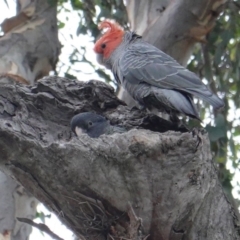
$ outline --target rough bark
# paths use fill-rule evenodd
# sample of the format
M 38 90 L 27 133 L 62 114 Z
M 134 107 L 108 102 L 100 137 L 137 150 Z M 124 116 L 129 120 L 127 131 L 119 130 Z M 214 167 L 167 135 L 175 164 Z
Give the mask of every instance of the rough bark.
M 18 8 L 17 15 L 9 19 L 6 19 L 1 25 L 4 34 L 0 39 L 0 74 L 10 74 L 15 75 L 31 84 L 44 76 L 48 75 L 51 70 L 54 70 L 57 62 L 60 49 L 60 44 L 58 40 L 58 33 L 56 17 L 57 12 L 55 5 L 48 5 L 53 3 L 55 1 L 41 0 L 37 0 L 33 1 L 29 0 L 20 0 L 17 2 Z
M 176 131 L 166 131 L 174 126 L 165 121 L 137 110 L 130 110 L 119 100 L 115 96 L 112 88 L 102 82 L 92 81 L 86 83 L 54 77 L 49 77 L 39 82 L 34 87 L 18 85 L 4 85 L 0 86 L 1 105 L 5 106 L 0 115 L 0 167 L 11 174 L 28 190 L 41 201 L 58 214 L 62 220 L 79 236 L 86 239 L 118 239 L 122 237 L 129 239 L 144 239 L 158 240 L 193 239 L 226 240 L 239 239 L 239 228 L 238 221 L 230 204 L 226 199 L 218 180 L 215 168 L 213 164 L 207 134 L 202 135 L 202 144 L 196 149 L 198 139 L 184 129 Z M 104 135 L 97 139 L 93 139 L 84 134 L 81 138 L 73 137 L 70 132 L 69 121 L 74 114 L 83 111 L 95 111 L 109 118 L 112 124 L 119 124 L 125 126 L 129 131 L 125 133 L 108 136 Z M 139 129 L 135 128 L 146 126 L 162 132 Z M 156 125 L 162 122 L 164 127 Z
M 56 7 L 48 4 L 55 1 L 41 0 L 17 0 L 17 12 L 16 16 L 5 20 L 1 25 L 2 30 L 4 34 L 0 39 L 0 84 L 7 82 L 13 84 L 20 82 L 26 84 L 32 84 L 37 80 L 45 75 L 49 75 L 49 71 L 54 70 L 60 50 L 60 46 L 57 34 Z M 34 198 L 16 182 L 9 176 L 4 175 L 4 173 L 0 172 L 0 188 L 1 192 L 0 197 L 0 239 L 9 240 L 27 240 L 32 228 L 24 223 L 16 221 L 16 217 L 26 217 L 32 219 L 36 216 L 36 206 L 38 201 Z M 7 106 L 2 102 L 0 108 L 1 114 Z
M 30 226 L 20 222 L 16 220 L 16 217 L 26 217 L 30 219 L 34 218 L 36 214 L 36 206 L 38 202 L 35 198 L 24 189 L 21 185 L 16 183 L 16 181 L 2 172 L 0 172 L 0 211 L 1 215 L 0 222 L 0 240 L 7 239 L 18 240 L 25 239 L 29 236 L 32 230 Z
M 153 0 L 149 1 L 141 0 L 126 0 L 127 6 L 128 16 L 131 27 L 131 29 L 142 35 L 145 40 L 157 47 L 178 61 L 181 65 L 186 66 L 189 58 L 191 56 L 194 45 L 199 42 L 205 42 L 206 35 L 211 31 L 215 24 L 216 19 L 224 8 L 227 0 L 180 0 L 176 1 L 168 0 Z M 118 96 L 122 99 L 130 106 L 134 106 L 134 101 L 122 88 Z

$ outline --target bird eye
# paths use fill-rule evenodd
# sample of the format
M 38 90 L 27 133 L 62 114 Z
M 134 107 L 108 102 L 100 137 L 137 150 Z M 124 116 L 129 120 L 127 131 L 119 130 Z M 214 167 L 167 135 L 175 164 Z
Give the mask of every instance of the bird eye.
M 103 47 L 103 50 L 106 46 L 106 44 L 104 42 L 101 46 L 102 49 Z
M 90 120 L 88 123 L 88 124 L 90 128 L 93 124 Z

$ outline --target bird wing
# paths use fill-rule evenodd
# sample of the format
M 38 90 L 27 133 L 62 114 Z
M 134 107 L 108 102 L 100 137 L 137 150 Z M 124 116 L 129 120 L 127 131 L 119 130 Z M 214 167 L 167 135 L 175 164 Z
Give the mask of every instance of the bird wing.
M 219 108 L 223 106 L 222 100 L 220 99 L 209 90 L 206 85 L 204 85 L 197 75 L 189 71 L 185 68 L 179 64 L 172 58 L 155 47 L 145 42 L 141 42 L 137 43 L 136 42 L 130 45 L 120 59 L 118 64 L 117 71 L 115 74 L 120 82 L 124 85 L 127 83 L 123 82 L 125 81 L 129 82 L 127 84 L 138 84 L 142 82 L 146 83 L 159 88 L 165 89 L 169 89 L 192 94 L 212 104 L 214 108 Z

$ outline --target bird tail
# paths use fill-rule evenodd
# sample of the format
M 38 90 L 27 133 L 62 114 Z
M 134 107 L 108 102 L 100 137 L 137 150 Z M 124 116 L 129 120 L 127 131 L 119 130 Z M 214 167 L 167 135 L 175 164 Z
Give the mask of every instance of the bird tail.
M 207 85 L 203 84 L 199 78 L 193 73 L 188 71 L 181 71 L 179 74 L 180 79 L 179 80 L 183 82 L 184 82 L 184 88 L 182 88 L 182 91 L 187 92 L 199 98 L 213 106 L 214 109 L 219 109 L 223 107 L 224 107 L 224 103 L 222 99 L 221 99 L 209 89 Z M 188 82 L 192 84 L 187 84 Z
M 217 95 L 213 94 L 210 90 L 205 91 L 203 92 L 204 91 L 198 92 L 199 91 L 194 91 L 193 95 L 194 95 L 199 98 L 213 106 L 214 109 L 219 109 L 223 107 L 224 107 L 224 103 L 222 99 L 220 99 Z
M 156 88 L 154 87 L 153 91 L 155 96 L 158 100 L 158 101 L 162 103 L 163 102 L 171 109 L 184 114 L 193 118 L 195 118 L 201 121 L 200 117 L 199 116 L 198 111 L 193 101 L 193 99 L 191 95 L 190 94 L 182 93 L 177 91 L 164 89 Z

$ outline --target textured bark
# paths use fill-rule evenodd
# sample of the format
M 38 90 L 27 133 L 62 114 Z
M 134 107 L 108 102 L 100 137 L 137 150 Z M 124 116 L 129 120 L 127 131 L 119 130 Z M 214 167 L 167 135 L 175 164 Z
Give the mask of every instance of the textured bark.
M 32 84 L 37 80 L 49 74 L 50 71 L 55 69 L 56 64 L 60 50 L 60 44 L 58 40 L 58 32 L 56 18 L 57 11 L 56 10 L 56 6 L 50 6 L 49 3 L 55 1 L 41 0 L 37 0 L 33 1 L 29 0 L 18 0 L 18 8 L 17 15 L 12 18 L 5 20 L 1 25 L 5 35 L 0 38 L 0 74 L 12 74 L 17 76 Z
M 133 128 L 146 126 L 159 130 L 159 126 L 155 126 L 161 119 L 136 110 L 130 110 L 119 100 L 115 96 L 111 87 L 101 82 L 93 81 L 86 83 L 60 78 L 50 77 L 38 82 L 35 87 L 16 85 L 2 85 L 0 89 L 1 102 L 5 107 L 0 116 L 0 166 L 5 171 L 13 175 L 25 188 L 59 215 L 62 221 L 66 223 L 77 235 L 81 235 L 88 239 L 118 239 L 122 237 L 129 239 L 142 239 L 149 234 L 148 239 L 154 240 L 197 239 L 222 240 L 239 239 L 239 228 L 238 221 L 231 206 L 226 199 L 218 180 L 215 168 L 213 164 L 207 134 L 202 135 L 202 143 L 196 151 L 197 138 L 184 129 L 177 131 L 166 131 L 173 126 L 162 120 L 166 127 L 160 127 L 162 133 Z M 117 123 L 126 127 L 129 131 L 125 133 L 108 136 L 104 135 L 97 139 L 93 139 L 84 134 L 81 138 L 73 137 L 70 132 L 69 123 L 72 116 L 80 111 L 95 111 L 109 118 L 112 124 Z
M 174 58 L 183 65 L 186 65 L 192 51 L 192 49 L 195 43 L 205 41 L 206 34 L 214 27 L 216 19 L 225 6 L 226 0 L 197 0 L 193 1 L 189 0 L 181 0 L 177 1 L 167 0 L 154 0 L 150 1 L 140 0 L 126 0 L 129 20 L 131 24 L 132 29 L 136 31 L 146 40 Z
M 20 82 L 26 84 L 32 84 L 37 80 L 45 75 L 49 74 L 49 71 L 53 70 L 57 61 L 60 50 L 60 46 L 57 35 L 56 6 L 50 6 L 49 3 L 54 1 L 42 0 L 17 0 L 17 15 L 4 21 L 1 25 L 4 34 L 0 39 L 0 84 L 7 82 L 13 84 Z M 0 188 L 1 192 L 0 197 L 0 239 L 9 240 L 27 240 L 32 228 L 28 225 L 17 221 L 15 217 L 26 217 L 32 219 L 36 216 L 36 206 L 38 201 L 33 197 L 10 177 L 1 172 L 0 175 Z M 9 107 L 3 101 L 0 95 L 1 106 L 0 111 L 4 116 L 4 109 Z
M 127 5 L 128 17 L 131 25 L 131 29 L 142 35 L 145 40 L 157 47 L 178 61 L 181 65 L 186 66 L 189 58 L 191 55 L 194 45 L 198 42 L 204 42 L 206 36 L 212 29 L 218 16 L 225 6 L 226 0 L 180 0 L 176 1 L 168 0 L 153 0 L 149 1 L 141 0 L 126 0 Z M 133 100 L 122 88 L 118 96 L 131 106 L 135 105 L 134 104 Z
M 15 217 L 26 217 L 32 219 L 36 216 L 36 206 L 38 202 L 34 197 L 30 194 L 20 185 L 15 183 L 16 181 L 2 172 L 0 172 L 0 211 L 1 215 L 0 222 L 0 240 L 6 239 L 10 239 L 17 240 L 26 239 L 30 234 L 32 230 L 30 226 L 23 223 L 17 221 Z

